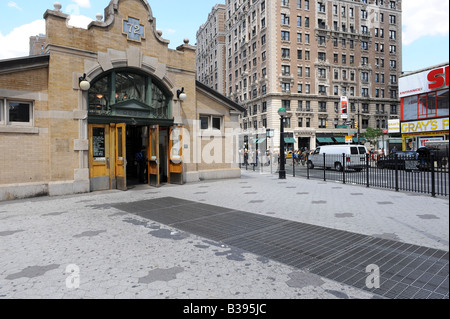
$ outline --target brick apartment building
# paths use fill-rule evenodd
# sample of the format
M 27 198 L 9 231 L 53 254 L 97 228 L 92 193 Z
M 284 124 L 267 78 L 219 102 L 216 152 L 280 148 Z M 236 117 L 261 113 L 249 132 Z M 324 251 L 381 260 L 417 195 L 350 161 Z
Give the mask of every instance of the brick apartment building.
M 200 27 L 197 33 L 197 50 L 196 54 L 197 72 L 197 80 L 222 94 L 226 94 L 226 76 L 224 71 L 225 69 L 225 53 L 226 49 L 225 38 L 225 16 L 226 6 L 222 4 L 217 4 L 212 10 L 208 17 L 207 22 Z
M 304 147 L 313 148 L 320 144 L 343 143 L 345 135 L 356 133 L 356 125 L 363 133 L 366 128 L 386 128 L 390 119 L 400 119 L 400 102 L 398 96 L 398 80 L 402 70 L 402 29 L 401 0 L 254 0 L 250 1 L 227 0 L 225 16 L 226 47 L 225 68 L 220 70 L 226 75 L 226 95 L 247 109 L 241 119 L 241 126 L 251 142 L 265 136 L 266 129 L 275 129 L 275 137 L 265 147 L 279 147 L 280 118 L 276 112 L 282 107 L 288 110 L 285 122 L 285 139 L 292 150 Z M 341 118 L 340 103 L 342 95 L 348 98 L 349 112 L 347 121 Z M 197 58 L 197 64 L 206 64 L 205 60 Z M 215 51 L 211 41 L 209 51 Z M 202 30 L 202 39 L 208 36 Z M 260 142 L 268 143 L 263 137 Z M 205 77 L 198 80 L 205 81 Z

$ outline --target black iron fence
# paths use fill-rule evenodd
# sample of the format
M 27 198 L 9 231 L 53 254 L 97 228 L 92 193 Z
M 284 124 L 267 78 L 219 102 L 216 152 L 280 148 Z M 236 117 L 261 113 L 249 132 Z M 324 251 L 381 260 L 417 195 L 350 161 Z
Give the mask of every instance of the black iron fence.
M 438 196 L 448 196 L 449 192 L 449 176 L 448 157 L 438 157 L 432 154 L 426 156 L 395 154 L 374 160 L 368 154 L 358 155 L 332 155 L 322 154 L 318 156 L 309 156 L 305 161 L 306 178 L 319 178 L 324 180 L 339 181 L 345 184 L 350 184 L 363 185 L 367 187 L 390 189 L 397 191 L 401 191 L 431 194 L 433 197 Z M 301 174 L 300 169 L 295 172 L 295 160 L 292 164 L 293 174 Z M 299 162 L 297 166 L 302 165 Z
M 361 185 L 367 187 L 390 189 L 397 191 L 401 191 L 428 194 L 432 196 L 449 196 L 449 169 L 448 156 L 438 156 L 431 154 L 419 156 L 416 152 L 406 156 L 403 151 L 402 154 L 391 154 L 383 158 L 372 158 L 369 154 L 353 155 L 340 154 L 334 155 L 326 154 L 310 155 L 306 158 L 300 159 L 290 158 L 286 159 L 286 172 L 288 176 L 301 177 L 309 179 L 320 179 L 326 181 L 335 181 L 347 184 Z M 248 170 L 274 173 L 278 173 L 278 157 L 263 157 L 260 161 L 248 162 L 243 162 L 241 167 Z

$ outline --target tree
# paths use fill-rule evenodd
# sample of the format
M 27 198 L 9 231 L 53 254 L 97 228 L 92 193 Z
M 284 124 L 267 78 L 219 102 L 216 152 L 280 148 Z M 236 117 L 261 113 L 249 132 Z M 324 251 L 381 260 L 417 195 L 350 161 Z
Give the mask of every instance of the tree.
M 378 129 L 374 129 L 369 127 L 369 128 L 366 129 L 366 132 L 361 134 L 361 136 L 367 140 L 371 145 L 377 145 L 377 144 L 379 137 L 383 135 L 383 133 L 382 129 L 376 128 Z

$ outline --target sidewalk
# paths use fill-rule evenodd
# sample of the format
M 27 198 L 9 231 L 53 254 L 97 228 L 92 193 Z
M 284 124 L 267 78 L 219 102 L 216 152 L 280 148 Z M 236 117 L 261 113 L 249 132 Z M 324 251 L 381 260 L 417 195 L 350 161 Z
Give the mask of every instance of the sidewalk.
M 139 187 L 126 192 L 114 191 L 50 198 L 40 198 L 0 203 L 0 299 L 19 298 L 100 298 L 259 299 L 343 298 L 373 298 L 375 295 L 251 253 L 163 225 L 113 207 L 118 204 L 167 197 L 171 197 L 299 222 L 448 251 L 449 247 L 449 200 L 340 184 L 295 178 L 279 181 L 276 175 L 244 171 L 242 178 L 222 181 L 208 181 L 180 186 L 170 185 L 159 188 Z

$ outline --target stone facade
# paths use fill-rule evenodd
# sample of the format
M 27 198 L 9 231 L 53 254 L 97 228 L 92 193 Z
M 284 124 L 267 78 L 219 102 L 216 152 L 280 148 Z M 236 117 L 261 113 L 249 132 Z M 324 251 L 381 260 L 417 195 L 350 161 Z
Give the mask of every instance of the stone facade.
M 0 61 L 0 98 L 3 111 L 0 115 L 0 200 L 10 199 L 42 194 L 56 195 L 89 192 L 91 188 L 89 167 L 90 153 L 89 126 L 97 122 L 90 117 L 88 93 L 80 89 L 80 80 L 84 78 L 92 83 L 103 75 L 118 70 L 129 70 L 143 74 L 150 78 L 167 92 L 172 117 L 165 120 L 163 126 L 183 127 L 183 138 L 189 137 L 192 141 L 183 140 L 184 157 L 188 159 L 195 150 L 196 133 L 199 122 L 199 108 L 206 114 L 220 113 L 223 127 L 236 126 L 238 117 L 235 113 L 242 111 L 240 106 L 222 96 L 212 97 L 203 89 L 198 87 L 196 80 L 195 56 L 196 48 L 186 41 L 175 50 L 168 49 L 169 42 L 161 37 L 161 32 L 157 30 L 150 6 L 146 0 L 112 0 L 106 9 L 104 19 L 100 16 L 85 29 L 74 28 L 67 25 L 68 16 L 56 4 L 54 10 L 47 10 L 44 15 L 46 22 L 46 54 L 38 58 L 29 57 L 10 61 Z M 215 177 L 237 177 L 241 174 L 232 163 L 224 164 L 222 160 L 206 164 L 201 157 L 195 164 L 188 160 L 183 165 L 182 179 L 186 182 Z M 7 118 L 8 111 L 12 115 L 10 100 L 31 103 L 30 119 L 28 123 L 15 123 Z M 122 119 L 115 117 L 111 122 L 133 124 L 134 118 L 126 117 Z M 186 100 L 181 100 L 178 93 L 183 89 L 186 94 Z M 139 26 L 145 33 L 135 38 Z M 160 124 L 156 118 L 144 125 Z M 130 21 L 138 21 L 136 28 Z

